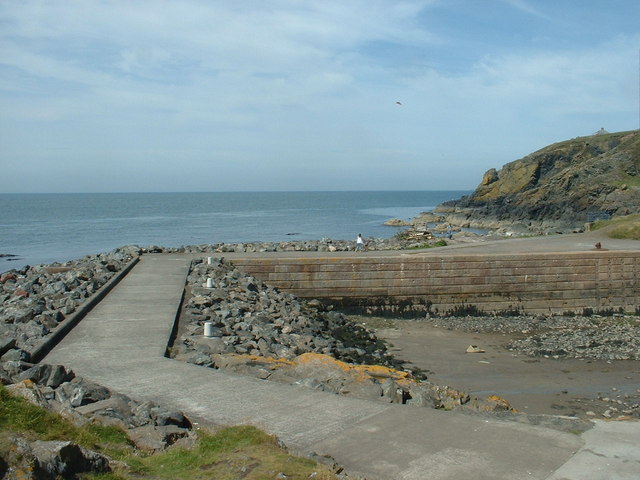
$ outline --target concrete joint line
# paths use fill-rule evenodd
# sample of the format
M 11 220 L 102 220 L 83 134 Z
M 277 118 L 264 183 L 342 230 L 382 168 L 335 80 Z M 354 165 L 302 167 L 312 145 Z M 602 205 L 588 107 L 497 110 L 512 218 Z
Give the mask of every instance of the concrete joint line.
M 42 339 L 40 343 L 30 352 L 29 361 L 33 363 L 37 363 L 43 359 L 92 309 L 124 278 L 139 261 L 139 257 L 134 257 L 126 267 L 109 280 L 93 295 L 77 309 L 74 313 L 69 316 L 48 336 Z

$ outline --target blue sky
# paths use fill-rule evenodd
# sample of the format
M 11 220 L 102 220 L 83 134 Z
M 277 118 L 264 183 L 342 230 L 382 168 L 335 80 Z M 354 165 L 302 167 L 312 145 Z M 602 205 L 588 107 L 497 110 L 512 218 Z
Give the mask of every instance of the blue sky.
M 590 134 L 602 127 L 611 132 L 639 128 L 640 1 L 633 0 L 389 0 L 105 1 L 63 1 L 5 0 L 0 3 L 0 192 L 211 191 L 266 190 L 438 190 L 475 188 L 488 168 L 497 168 L 556 141 Z

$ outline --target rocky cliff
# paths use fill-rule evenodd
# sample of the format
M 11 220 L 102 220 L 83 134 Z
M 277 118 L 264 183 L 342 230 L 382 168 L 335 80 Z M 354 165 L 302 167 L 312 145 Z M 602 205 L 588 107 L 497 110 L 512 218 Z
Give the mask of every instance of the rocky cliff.
M 440 205 L 434 211 L 443 220 L 454 225 L 476 228 L 499 228 L 520 232 L 572 231 L 581 229 L 585 223 L 597 216 L 613 216 L 640 213 L 640 134 L 639 130 L 616 133 L 607 133 L 602 130 L 592 136 L 580 137 L 548 146 L 523 158 L 504 165 L 500 170 L 491 169 L 485 173 L 480 184 L 472 194 Z

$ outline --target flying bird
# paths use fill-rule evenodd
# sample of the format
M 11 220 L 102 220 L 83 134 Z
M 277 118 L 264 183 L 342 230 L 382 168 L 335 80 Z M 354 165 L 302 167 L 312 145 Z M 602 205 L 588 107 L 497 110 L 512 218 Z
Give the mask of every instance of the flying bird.
M 402 105 L 403 104 L 399 101 L 394 102 L 398 105 Z

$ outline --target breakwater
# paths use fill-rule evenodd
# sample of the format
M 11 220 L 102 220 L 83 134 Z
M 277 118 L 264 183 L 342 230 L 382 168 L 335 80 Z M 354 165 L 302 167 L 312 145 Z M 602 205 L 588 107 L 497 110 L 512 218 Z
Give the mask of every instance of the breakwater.
M 587 251 L 583 252 L 457 255 L 453 253 L 442 255 L 414 253 L 399 253 L 391 255 L 335 256 L 272 256 L 265 254 L 235 256 L 231 259 L 237 267 L 263 281 L 302 298 L 317 298 L 343 309 L 354 309 L 373 314 L 393 314 L 414 315 L 427 313 L 504 312 L 551 313 L 609 313 L 621 311 L 634 314 L 640 303 L 640 251 Z

